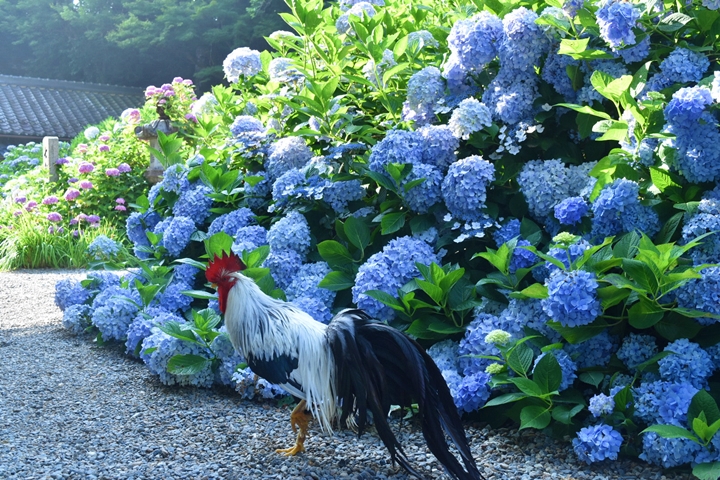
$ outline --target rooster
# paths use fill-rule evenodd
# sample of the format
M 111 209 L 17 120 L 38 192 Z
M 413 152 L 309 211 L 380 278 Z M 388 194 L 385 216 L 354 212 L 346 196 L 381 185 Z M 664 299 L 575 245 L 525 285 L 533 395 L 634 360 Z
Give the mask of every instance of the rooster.
M 271 297 L 262 292 L 253 280 L 241 273 L 245 266 L 237 255 L 223 253 L 222 257 L 215 256 L 206 269 L 206 278 L 217 289 L 219 305 L 231 343 L 245 358 L 252 371 L 268 381 L 279 385 L 300 400 L 291 414 L 291 427 L 297 435 L 294 446 L 276 451 L 287 456 L 304 452 L 309 422 L 314 416 L 322 431 L 331 433 L 336 419 L 362 434 L 370 413 L 378 434 L 390 453 L 391 458 L 416 478 L 424 478 L 414 468 L 389 426 L 387 418 L 391 405 L 409 406 L 416 402 L 424 436 L 430 450 L 438 459 L 452 478 L 463 480 L 482 479 L 471 453 L 461 421 L 444 378 L 431 358 L 415 340 L 385 324 L 374 320 L 361 310 L 347 309 L 337 314 L 328 325 L 322 324 L 291 304 Z M 449 450 L 446 435 L 455 446 L 465 467 Z

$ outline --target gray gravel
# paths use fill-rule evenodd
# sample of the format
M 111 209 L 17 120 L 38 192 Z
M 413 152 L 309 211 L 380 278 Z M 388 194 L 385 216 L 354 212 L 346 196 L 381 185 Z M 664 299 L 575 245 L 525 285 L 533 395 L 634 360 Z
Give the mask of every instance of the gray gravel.
M 78 272 L 38 271 L 0 272 L 0 478 L 7 479 L 299 479 L 407 479 L 406 475 L 389 464 L 387 452 L 371 430 L 360 438 L 345 430 L 328 437 L 312 431 L 304 454 L 288 458 L 273 453 L 276 448 L 287 446 L 294 440 L 289 423 L 290 408 L 273 402 L 246 401 L 231 392 L 162 386 L 141 363 L 126 357 L 118 346 L 97 347 L 88 337 L 74 337 L 61 327 L 61 313 L 53 302 L 54 283 L 68 275 L 81 276 Z M 488 480 L 583 479 L 607 480 L 612 479 L 690 479 L 691 475 L 665 472 L 641 463 L 625 460 L 590 466 L 579 463 L 568 447 L 534 431 L 493 430 L 467 427 L 477 461 Z M 425 447 L 421 433 L 408 424 L 398 425 L 400 439 L 411 459 L 433 479 L 444 479 L 441 468 Z

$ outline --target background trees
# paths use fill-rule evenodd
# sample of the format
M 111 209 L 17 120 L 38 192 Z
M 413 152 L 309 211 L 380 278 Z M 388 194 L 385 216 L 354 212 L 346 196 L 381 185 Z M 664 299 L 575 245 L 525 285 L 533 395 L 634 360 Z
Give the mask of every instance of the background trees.
M 281 27 L 282 22 L 277 13 L 287 8 L 282 0 L 155 0 L 150 2 L 138 0 L 0 0 L 0 73 L 7 74 L 144 87 L 150 84 L 163 84 L 176 75 L 191 79 L 203 90 L 222 81 L 221 62 L 235 47 L 265 48 L 264 36 Z

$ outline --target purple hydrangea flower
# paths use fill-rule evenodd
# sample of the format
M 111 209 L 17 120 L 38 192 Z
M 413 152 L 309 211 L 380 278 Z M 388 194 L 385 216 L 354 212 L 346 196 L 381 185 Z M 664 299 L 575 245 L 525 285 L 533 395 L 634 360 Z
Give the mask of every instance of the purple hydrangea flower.
M 89 173 L 93 171 L 95 167 L 92 163 L 87 162 L 83 162 L 79 164 L 78 169 L 79 173 Z
M 62 221 L 62 217 L 59 213 L 55 212 L 50 212 L 52 213 L 48 213 L 46 217 L 48 221 L 55 222 L 60 222 Z
M 115 177 L 119 176 L 121 172 L 120 171 L 118 168 L 107 168 L 105 171 L 106 176 Z
M 57 196 L 51 195 L 47 197 L 45 197 L 42 201 L 42 203 L 45 205 L 49 205 L 58 203 L 59 200 Z

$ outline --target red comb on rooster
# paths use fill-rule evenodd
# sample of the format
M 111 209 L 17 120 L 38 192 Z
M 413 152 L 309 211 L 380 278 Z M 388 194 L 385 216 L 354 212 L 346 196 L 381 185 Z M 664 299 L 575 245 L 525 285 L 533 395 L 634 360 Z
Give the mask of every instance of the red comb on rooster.
M 217 286 L 220 307 L 230 339 L 237 351 L 244 355 L 252 371 L 269 382 L 277 384 L 301 400 L 291 414 L 291 425 L 298 435 L 292 447 L 276 451 L 286 455 L 294 455 L 303 451 L 309 422 L 314 416 L 323 431 L 331 432 L 334 420 L 356 426 L 359 434 L 363 433 L 370 410 L 378 434 L 390 453 L 392 459 L 417 478 L 424 478 L 410 463 L 403 449 L 390 428 L 387 417 L 391 405 L 409 406 L 417 402 L 424 436 L 430 450 L 444 466 L 451 477 L 462 480 L 482 479 L 469 448 L 460 418 L 446 383 L 435 363 L 420 345 L 408 336 L 370 317 L 361 310 L 347 309 L 336 315 L 328 325 L 318 322 L 292 304 L 275 299 L 263 293 L 253 280 L 240 273 L 246 267 L 236 254 L 214 256 L 206 271 L 206 279 Z M 462 465 L 448 449 L 446 434 L 456 447 L 462 460 Z

